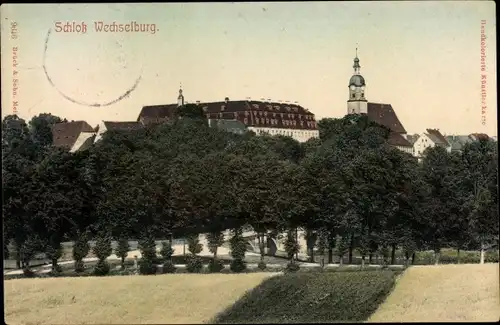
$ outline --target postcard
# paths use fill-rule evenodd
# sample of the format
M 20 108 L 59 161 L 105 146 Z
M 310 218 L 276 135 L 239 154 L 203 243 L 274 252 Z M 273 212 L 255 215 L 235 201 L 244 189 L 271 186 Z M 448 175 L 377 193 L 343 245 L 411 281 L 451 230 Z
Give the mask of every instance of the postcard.
M 392 321 L 498 321 L 498 192 L 496 18 L 494 1 L 355 1 L 323 2 L 285 2 L 74 4 L 5 4 L 1 6 L 2 125 L 5 317 L 10 323 L 192 323 Z

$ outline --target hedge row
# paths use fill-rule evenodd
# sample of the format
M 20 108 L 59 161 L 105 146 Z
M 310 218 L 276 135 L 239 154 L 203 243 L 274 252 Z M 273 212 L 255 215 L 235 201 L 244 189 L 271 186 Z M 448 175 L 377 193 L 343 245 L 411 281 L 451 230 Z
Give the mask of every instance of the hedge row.
M 392 289 L 395 283 L 395 278 L 401 272 L 384 270 L 380 271 L 293 273 L 268 279 L 242 297 L 241 299 L 213 319 L 212 323 L 306 323 L 341 321 L 365 321 L 375 311 Z
M 476 264 L 480 262 L 480 252 L 474 251 L 466 251 L 460 252 L 460 258 L 458 258 L 458 252 L 455 250 L 443 250 L 439 259 L 439 264 Z M 426 251 L 422 252 L 417 252 L 414 264 L 419 265 L 426 265 L 435 264 L 435 253 L 431 251 Z M 499 251 L 486 251 L 485 254 L 485 263 L 499 263 Z

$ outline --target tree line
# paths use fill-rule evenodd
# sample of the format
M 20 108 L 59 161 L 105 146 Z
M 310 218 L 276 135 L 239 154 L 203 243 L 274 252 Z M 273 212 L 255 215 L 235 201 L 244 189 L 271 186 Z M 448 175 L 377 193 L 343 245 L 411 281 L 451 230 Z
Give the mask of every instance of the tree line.
M 396 249 L 401 249 L 407 261 L 418 250 L 434 250 L 438 262 L 441 249 L 447 247 L 480 250 L 483 262 L 485 250 L 498 244 L 498 150 L 495 142 L 484 139 L 467 144 L 461 153 L 449 153 L 442 147 L 429 148 L 420 164 L 414 157 L 387 144 L 390 130 L 368 120 L 366 116 L 350 115 L 336 119 L 322 119 L 318 124 L 321 137 L 300 143 L 286 136 L 255 135 L 251 132 L 241 135 L 210 128 L 193 105 L 185 105 L 183 118 L 169 123 L 149 126 L 133 131 L 109 131 L 88 150 L 72 153 L 52 145 L 51 126 L 63 119 L 49 114 L 36 115 L 28 123 L 16 116 L 6 116 L 2 122 L 2 181 L 3 189 L 4 253 L 9 254 L 7 245 L 10 241 L 16 247 L 18 263 L 27 269 L 34 252 L 46 252 L 56 270 L 62 242 L 75 241 L 74 257 L 78 264 L 89 251 L 88 240 L 95 239 L 98 254 L 105 270 L 105 257 L 111 254 L 111 240 L 117 240 L 126 252 L 126 241 L 131 238 L 139 239 L 145 262 L 152 253 L 155 238 L 189 237 L 194 257 L 198 250 L 197 234 L 206 233 L 213 256 L 223 241 L 222 232 L 229 229 L 233 234 L 231 245 L 235 261 L 234 269 L 244 269 L 244 244 L 241 227 L 251 226 L 258 235 L 262 264 L 264 260 L 265 235 L 276 238 L 281 233 L 287 233 L 285 245 L 292 267 L 298 250 L 297 229 L 305 230 L 309 256 L 316 251 L 332 262 L 332 255 L 352 257 L 354 249 L 360 253 L 363 261 L 371 262 L 373 254 L 381 254 L 387 263 L 394 262 Z M 171 257 L 170 248 L 164 247 L 164 253 Z

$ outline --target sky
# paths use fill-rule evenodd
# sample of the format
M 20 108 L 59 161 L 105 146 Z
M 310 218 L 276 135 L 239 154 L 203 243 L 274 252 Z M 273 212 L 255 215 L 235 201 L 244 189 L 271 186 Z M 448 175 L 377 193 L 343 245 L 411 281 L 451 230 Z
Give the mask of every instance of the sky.
M 317 120 L 327 117 L 338 118 L 347 114 L 348 82 L 353 73 L 352 67 L 357 47 L 362 74 L 366 81 L 365 97 L 371 102 L 391 104 L 408 133 L 422 133 L 428 128 L 438 128 L 443 134 L 468 134 L 478 132 L 497 135 L 495 2 L 491 1 L 314 2 L 105 4 L 5 4 L 1 6 L 2 117 L 13 113 L 13 100 L 18 102 L 18 115 L 26 120 L 41 113 L 51 113 L 70 120 L 85 120 L 94 127 L 101 121 L 136 121 L 142 106 L 175 103 L 181 84 L 187 102 L 252 99 L 297 102 L 314 113 Z M 154 24 L 154 32 L 97 32 L 96 24 Z M 86 33 L 57 32 L 57 22 L 87 24 Z M 13 47 L 17 48 L 17 91 L 13 95 Z M 114 102 L 126 93 L 126 97 L 106 106 L 94 106 L 86 104 Z M 481 55 L 482 45 L 485 70 L 481 71 Z M 486 80 L 485 91 L 481 93 L 481 80 Z M 481 45 L 481 25 L 486 37 Z

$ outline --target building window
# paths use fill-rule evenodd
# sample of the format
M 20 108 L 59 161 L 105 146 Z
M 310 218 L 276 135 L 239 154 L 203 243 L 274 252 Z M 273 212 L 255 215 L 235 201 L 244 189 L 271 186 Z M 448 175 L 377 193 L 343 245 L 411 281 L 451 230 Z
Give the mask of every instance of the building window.
M 362 94 L 361 92 L 361 96 L 364 97 L 364 91 Z

